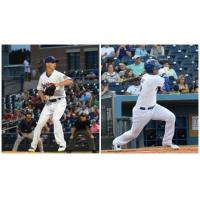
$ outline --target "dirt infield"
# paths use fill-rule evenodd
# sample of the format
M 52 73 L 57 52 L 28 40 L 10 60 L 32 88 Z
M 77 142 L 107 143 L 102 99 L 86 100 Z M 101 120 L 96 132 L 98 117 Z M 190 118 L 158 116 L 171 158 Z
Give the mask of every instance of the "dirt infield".
M 144 148 L 130 149 L 122 149 L 121 151 L 117 151 L 117 152 L 113 150 L 102 150 L 101 153 L 198 153 L 198 146 L 180 146 L 180 149 L 178 150 L 174 150 L 170 148 L 166 147 L 148 147 Z

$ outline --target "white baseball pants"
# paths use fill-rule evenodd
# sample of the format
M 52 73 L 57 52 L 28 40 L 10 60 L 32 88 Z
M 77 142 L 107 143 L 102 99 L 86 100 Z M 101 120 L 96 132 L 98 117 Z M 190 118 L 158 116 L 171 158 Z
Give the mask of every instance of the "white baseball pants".
M 60 146 L 66 147 L 66 142 L 64 138 L 64 135 L 62 127 L 60 120 L 65 110 L 66 106 L 66 99 L 64 98 L 60 99 L 62 100 L 58 100 L 55 102 L 50 102 L 46 103 L 42 111 L 36 127 L 35 126 L 33 140 L 31 144 L 31 147 L 35 149 L 37 148 L 38 143 L 41 133 L 42 129 L 50 117 L 52 116 L 52 120 L 54 125 L 54 134 L 56 141 L 56 143 Z
M 132 113 L 132 126 L 130 130 L 124 133 L 118 137 L 113 140 L 113 144 L 121 145 L 125 145 L 126 144 L 132 140 L 138 137 L 138 136 L 146 124 L 151 120 L 157 120 L 164 121 L 166 122 L 165 127 L 165 131 L 162 143 L 165 144 L 171 144 L 174 135 L 175 127 L 175 115 L 170 111 L 164 107 L 157 104 L 156 104 L 154 108 L 149 110 L 142 110 L 139 108 L 135 108 L 134 106 Z

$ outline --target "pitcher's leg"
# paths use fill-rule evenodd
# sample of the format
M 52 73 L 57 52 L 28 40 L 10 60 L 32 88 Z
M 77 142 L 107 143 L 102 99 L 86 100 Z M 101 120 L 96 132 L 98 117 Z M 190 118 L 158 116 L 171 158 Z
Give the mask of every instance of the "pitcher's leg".
M 43 147 L 43 142 L 41 138 L 41 136 L 38 141 L 38 148 L 40 152 L 44 152 Z M 33 132 L 29 134 L 28 133 L 27 138 L 33 140 Z
M 44 152 L 43 146 L 43 142 L 41 138 L 39 138 L 38 144 L 38 148 L 40 152 Z
M 64 138 L 63 128 L 61 123 L 60 120 L 65 110 L 66 106 L 66 101 L 64 98 L 62 101 L 58 102 L 54 109 L 54 113 L 52 119 L 52 120 L 54 124 L 54 133 L 57 144 L 63 147 L 66 147 L 66 142 Z
M 37 125 L 34 130 L 33 135 L 33 140 L 31 144 L 31 147 L 35 150 L 37 148 L 38 142 L 39 142 L 42 129 L 48 120 L 50 116 L 50 114 L 51 114 L 46 105 L 45 106 L 41 114 L 38 122 Z
M 154 111 L 152 119 L 155 120 L 159 120 L 164 121 L 166 122 L 165 127 L 165 131 L 163 139 L 163 144 L 172 144 L 172 140 L 174 135 L 175 129 L 175 122 L 176 118 L 174 114 L 166 108 L 157 104 L 154 109 Z

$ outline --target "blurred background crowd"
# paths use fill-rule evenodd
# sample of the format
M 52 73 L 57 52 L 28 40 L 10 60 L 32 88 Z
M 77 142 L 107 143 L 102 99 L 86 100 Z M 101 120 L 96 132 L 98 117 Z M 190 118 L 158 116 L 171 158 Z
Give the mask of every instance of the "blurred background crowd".
M 159 71 L 160 75 L 165 78 L 165 82 L 163 88 L 160 88 L 159 93 L 164 94 L 198 93 L 198 45 L 103 45 L 101 48 L 101 75 L 102 91 L 101 95 L 105 97 L 115 94 L 138 95 L 140 90 L 140 80 L 142 76 L 145 72 L 144 65 L 147 59 L 152 58 L 157 59 L 163 67 Z

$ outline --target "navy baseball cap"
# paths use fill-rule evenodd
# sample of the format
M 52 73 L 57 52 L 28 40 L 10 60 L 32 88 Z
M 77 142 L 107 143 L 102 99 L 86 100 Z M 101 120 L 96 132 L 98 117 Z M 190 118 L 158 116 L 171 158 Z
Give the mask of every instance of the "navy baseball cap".
M 48 56 L 47 58 L 46 56 L 45 63 L 57 63 L 59 61 L 53 56 Z

